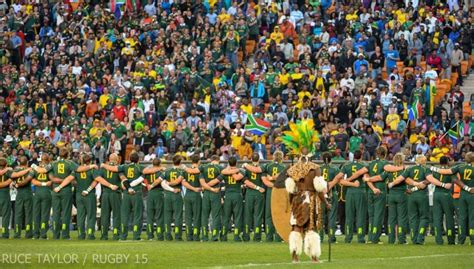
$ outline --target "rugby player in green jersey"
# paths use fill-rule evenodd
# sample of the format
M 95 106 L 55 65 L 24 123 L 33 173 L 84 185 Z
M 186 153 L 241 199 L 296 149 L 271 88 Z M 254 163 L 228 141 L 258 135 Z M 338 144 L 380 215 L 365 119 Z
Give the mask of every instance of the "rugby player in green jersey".
M 26 156 L 19 156 L 19 166 L 13 170 L 16 172 L 23 172 L 26 170 L 27 173 L 20 177 L 18 177 L 13 180 L 14 186 L 17 190 L 17 194 L 15 202 L 15 216 L 14 239 L 21 239 L 22 224 L 24 219 L 25 233 L 25 238 L 29 239 L 33 237 L 32 229 L 33 215 L 33 193 L 31 187 L 31 178 L 26 174 L 32 169 L 28 167 L 28 161 Z
M 162 173 L 165 169 L 161 166 L 161 162 L 159 158 L 155 158 L 153 161 L 153 166 L 145 168 L 143 172 L 145 176 L 145 182 L 148 191 L 147 200 L 147 240 L 153 240 L 156 231 L 156 236 L 157 240 L 162 241 L 164 240 L 164 196 L 162 184 Z M 156 230 L 153 228 L 156 222 Z
M 221 173 L 222 168 L 219 164 L 219 158 L 217 155 L 213 155 L 209 164 L 200 165 L 200 181 L 203 191 L 201 224 L 202 226 L 202 241 L 209 241 L 209 232 L 212 236 L 212 241 L 217 241 L 220 234 L 221 234 L 222 224 L 221 220 L 222 216 L 222 208 L 220 190 L 220 182 L 218 177 Z M 209 223 L 209 217 L 210 215 L 213 223 Z
M 186 189 L 184 200 L 184 208 L 186 229 L 187 241 L 200 241 L 201 219 L 201 211 L 202 199 L 201 194 L 202 188 L 199 180 L 200 176 L 199 166 L 200 160 L 199 155 L 193 155 L 191 158 L 192 164 L 190 169 L 183 167 L 185 171 L 185 175 L 182 184 Z
M 119 240 L 120 236 L 120 215 L 122 195 L 121 189 L 119 186 L 122 184 L 118 173 L 116 172 L 109 171 L 101 167 L 97 172 L 95 180 L 103 186 L 102 190 L 101 199 L 101 240 L 108 240 L 108 234 L 110 226 L 110 218 L 112 213 L 113 221 L 112 225 L 113 229 L 113 240 Z M 109 156 L 108 165 L 114 166 L 118 165 L 119 156 L 114 153 Z
M 9 224 L 11 216 L 11 207 L 10 190 L 10 186 L 13 182 L 12 179 L 25 176 L 29 171 L 29 169 L 25 169 L 21 171 L 17 172 L 12 171 L 11 167 L 7 167 L 7 162 L 5 158 L 0 158 L 0 217 L 2 217 L 2 221 L 1 236 L 3 238 L 9 238 Z
M 398 240 L 399 244 L 406 244 L 406 234 L 408 230 L 407 203 L 407 195 L 406 193 L 407 187 L 404 181 L 391 188 L 387 195 L 388 203 L 388 222 L 387 233 L 389 238 L 388 243 L 394 245 L 396 236 L 398 233 Z M 404 168 L 403 162 L 405 158 L 402 153 L 397 153 L 393 158 L 394 166 L 392 167 L 394 172 L 390 172 L 385 170 L 389 165 L 385 166 L 384 171 L 381 175 L 377 175 L 370 177 L 365 177 L 363 181 L 374 183 L 379 182 L 377 183 L 389 184 L 396 180 L 398 176 Z M 377 233 L 372 238 L 373 242 L 375 243 L 379 242 L 381 224 L 377 224 Z
M 47 239 L 47 233 L 49 225 L 50 214 L 51 208 L 51 202 L 52 198 L 51 193 L 51 187 L 52 183 L 49 179 L 47 173 L 39 173 L 32 169 L 29 174 L 32 180 L 31 182 L 35 187 L 33 199 L 33 238 L 38 239 Z M 40 167 L 47 167 L 50 163 L 50 156 L 46 153 L 42 153 L 41 158 Z
M 77 223 L 78 233 L 78 239 L 83 241 L 86 237 L 90 240 L 94 240 L 95 236 L 94 234 L 95 230 L 97 206 L 95 191 L 95 188 L 98 183 L 95 179 L 97 172 L 96 170 L 89 170 L 81 173 L 73 172 L 74 177 L 76 192 Z M 86 154 L 81 157 L 83 165 L 90 165 L 92 159 L 90 155 Z M 87 226 L 86 223 L 86 218 L 87 220 Z
M 219 178 L 224 184 L 225 188 L 224 197 L 224 205 L 223 228 L 223 232 L 221 237 L 221 241 L 227 241 L 227 235 L 231 227 L 231 218 L 234 223 L 234 241 L 238 242 L 242 241 L 240 236 L 242 227 L 242 209 L 243 205 L 242 186 L 242 182 L 244 177 L 245 171 L 236 167 L 237 163 L 237 159 L 232 156 L 228 160 L 228 167 L 224 168 Z
M 426 178 L 429 171 L 425 165 L 426 163 L 426 156 L 418 156 L 415 161 L 417 164 L 407 169 L 393 182 L 389 184 L 389 188 L 404 181 L 410 186 L 407 190 L 408 196 L 408 214 L 410 231 L 412 243 L 417 244 L 424 244 L 425 235 L 428 224 L 429 212 L 429 208 L 428 191 L 426 187 L 429 182 Z
M 434 167 L 430 167 L 432 171 L 445 175 L 454 174 L 455 184 L 459 185 L 462 189 L 459 200 L 459 227 L 458 244 L 464 244 L 468 233 L 470 237 L 471 245 L 474 245 L 474 152 L 468 152 L 465 156 L 465 163 L 456 166 L 450 169 L 442 169 Z M 464 227 L 469 227 L 469 234 Z
M 282 240 L 276 232 L 273 224 L 271 208 L 271 199 L 272 191 L 274 183 L 281 172 L 285 169 L 285 165 L 282 163 L 283 159 L 283 152 L 277 150 L 273 155 L 273 159 L 274 161 L 267 164 L 264 169 L 264 173 L 262 179 L 263 182 L 266 187 L 265 198 L 265 226 L 266 242 L 281 242 Z
M 386 204 L 386 194 L 387 194 L 385 182 L 381 181 L 374 182 L 366 181 L 367 186 L 370 190 L 368 194 L 368 242 L 379 243 L 379 239 L 382 231 L 382 225 L 384 220 Z M 385 160 L 387 152 L 386 147 L 378 147 L 376 150 L 376 159 L 369 163 L 368 168 L 368 174 L 364 175 L 372 176 L 381 175 L 384 171 L 384 166 L 389 163 Z
M 263 220 L 264 209 L 265 187 L 262 180 L 263 171 L 262 167 L 259 163 L 259 153 L 252 153 L 252 165 L 244 164 L 243 167 L 245 170 L 245 178 L 243 182 L 246 187 L 244 209 L 244 228 L 242 237 L 244 241 L 250 241 L 250 230 L 253 230 L 254 234 L 254 241 L 258 242 L 261 241 L 261 237 Z
M 365 184 L 361 175 L 355 178 L 351 178 L 359 170 L 365 167 L 360 161 L 362 154 L 360 150 L 356 150 L 354 153 L 354 161 L 348 163 L 342 167 L 341 172 L 335 177 L 337 178 L 336 183 L 340 180 L 340 184 L 347 187 L 345 210 L 345 215 L 346 219 L 345 224 L 345 233 L 346 231 L 345 243 L 351 243 L 352 241 L 355 222 L 356 224 L 358 239 L 358 243 L 365 243 L 365 235 L 364 231 L 366 226 L 367 202 L 366 190 L 365 189 Z M 339 180 L 344 177 L 347 179 Z
M 166 169 L 163 174 L 162 177 L 173 190 L 174 191 L 166 191 L 164 195 L 164 218 L 165 226 L 166 240 L 173 240 L 171 223 L 174 221 L 175 226 L 174 230 L 175 240 L 182 241 L 183 212 L 183 198 L 181 192 L 182 182 L 184 178 L 184 171 L 180 168 L 181 160 L 181 156 L 175 155 L 173 158 L 173 167 Z
M 445 175 L 435 172 L 427 175 L 427 180 L 436 187 L 433 194 L 433 224 L 435 232 L 435 240 L 437 244 L 443 244 L 443 219 L 446 223 L 446 233 L 449 245 L 455 244 L 454 217 L 454 204 L 451 192 L 454 182 L 454 176 L 450 175 Z M 440 164 L 442 169 L 450 168 L 448 166 L 449 158 L 445 156 L 440 157 Z

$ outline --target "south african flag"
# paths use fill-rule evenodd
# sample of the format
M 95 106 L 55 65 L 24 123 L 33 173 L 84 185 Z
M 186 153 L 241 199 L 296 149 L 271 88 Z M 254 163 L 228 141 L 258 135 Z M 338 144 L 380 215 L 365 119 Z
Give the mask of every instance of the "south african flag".
M 271 125 L 270 123 L 260 119 L 253 117 L 255 116 L 251 114 L 249 115 L 248 116 L 248 124 L 245 125 L 245 130 L 250 132 L 256 135 L 260 136 L 266 133 L 270 127 Z

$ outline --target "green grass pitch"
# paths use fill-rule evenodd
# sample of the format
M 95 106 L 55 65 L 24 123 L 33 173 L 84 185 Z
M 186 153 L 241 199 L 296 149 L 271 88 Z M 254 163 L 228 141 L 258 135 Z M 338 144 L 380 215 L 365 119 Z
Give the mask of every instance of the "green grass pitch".
M 356 243 L 348 244 L 340 243 L 332 245 L 332 261 L 328 262 L 328 245 L 326 241 L 322 245 L 321 263 L 317 265 L 310 263 L 309 259 L 303 253 L 300 264 L 292 265 L 287 243 L 260 243 L 252 242 L 248 243 L 220 242 L 188 242 L 128 241 L 104 241 L 96 240 L 92 241 L 62 240 L 25 240 L 4 239 L 0 240 L 0 268 L 83 268 L 197 268 L 329 268 L 431 268 L 455 269 L 462 268 L 474 268 L 474 247 L 469 245 L 460 246 L 436 245 L 433 237 L 429 236 L 425 245 L 386 245 L 386 237 L 383 237 L 384 245 L 360 244 Z M 338 237 L 338 241 L 343 241 L 343 237 Z M 124 256 L 128 254 L 128 259 L 124 260 Z M 27 254 L 22 256 L 17 254 Z

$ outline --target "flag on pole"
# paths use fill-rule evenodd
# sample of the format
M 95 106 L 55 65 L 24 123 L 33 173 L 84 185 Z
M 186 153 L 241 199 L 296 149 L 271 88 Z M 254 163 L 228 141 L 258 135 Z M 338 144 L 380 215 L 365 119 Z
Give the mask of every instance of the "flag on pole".
M 449 129 L 448 131 L 448 135 L 451 140 L 452 144 L 455 146 L 457 146 L 458 140 L 458 132 L 452 129 Z
M 113 13 L 116 19 L 117 20 L 119 20 L 121 18 L 122 14 L 122 10 L 121 10 L 125 5 L 125 0 L 110 0 L 110 7 L 111 13 Z
M 248 124 L 245 125 L 245 130 L 250 132 L 256 135 L 260 136 L 266 133 L 271 126 L 271 124 L 270 123 L 260 119 L 256 118 L 255 118 L 253 114 L 249 114 L 251 115 L 248 115 Z
M 422 106 L 417 98 L 416 101 L 413 103 L 408 112 L 408 119 L 409 121 L 413 121 L 417 119 L 421 116 L 422 112 Z

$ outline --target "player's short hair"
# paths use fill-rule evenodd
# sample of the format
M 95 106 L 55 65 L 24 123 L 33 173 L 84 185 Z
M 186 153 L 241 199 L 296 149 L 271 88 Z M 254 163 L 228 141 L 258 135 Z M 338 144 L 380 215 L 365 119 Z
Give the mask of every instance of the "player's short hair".
M 229 156 L 228 162 L 230 166 L 236 166 L 237 162 L 237 160 L 235 156 L 231 156 L 230 158 Z
M 41 161 L 44 163 L 49 163 L 51 159 L 49 154 L 47 153 L 43 153 L 41 156 Z
M 382 159 L 386 158 L 387 153 L 387 149 L 383 146 L 381 146 L 377 148 L 376 151 L 377 157 L 381 158 Z
M 274 152 L 273 157 L 276 162 L 281 162 L 283 160 L 283 156 L 284 156 L 282 151 L 278 150 Z
M 330 152 L 326 151 L 327 152 L 323 152 L 321 158 L 322 156 L 322 159 L 325 164 L 329 164 L 330 163 L 332 158 L 332 154 Z
M 20 156 L 19 159 L 19 164 L 22 165 L 27 165 L 28 161 L 27 157 L 25 156 Z
M 192 163 L 195 164 L 199 163 L 200 159 L 200 156 L 198 154 L 194 154 L 191 158 Z
M 92 159 L 90 155 L 89 154 L 85 154 L 82 156 L 82 160 L 84 164 L 88 164 L 90 163 Z
M 159 159 L 158 157 L 154 159 L 152 163 L 154 167 L 155 166 L 160 166 L 161 162 L 160 157 Z
M 130 161 L 133 163 L 138 163 L 139 161 L 139 157 L 138 153 L 134 151 L 134 153 L 133 151 L 130 155 Z
M 354 153 L 354 159 L 359 160 L 360 160 L 362 156 L 362 152 L 360 150 L 356 150 Z
M 426 164 L 426 156 L 422 155 L 421 156 L 417 156 L 415 160 L 415 163 L 419 165 L 423 165 Z
M 2 157 L 1 159 L 0 157 L 0 167 L 3 168 L 7 166 L 7 160 L 6 159 Z
M 449 162 L 449 157 L 445 156 L 442 156 L 440 159 L 440 164 L 443 165 L 447 165 Z
M 181 156 L 179 155 L 174 155 L 174 156 L 172 160 L 174 165 L 180 165 L 181 161 Z
M 65 148 L 64 147 L 60 149 L 59 152 L 59 156 L 62 158 L 67 158 L 69 153 L 69 151 Z
M 252 156 L 252 161 L 254 162 L 258 162 L 260 158 L 259 154 L 257 153 L 253 153 Z
M 111 162 L 118 162 L 119 157 L 118 154 L 114 153 L 112 153 L 111 155 L 110 153 L 109 160 Z
M 393 160 L 395 166 L 402 166 L 404 162 L 405 157 L 403 153 L 398 153 L 394 155 Z
M 211 161 L 219 161 L 220 160 L 218 155 L 212 155 L 211 157 Z

